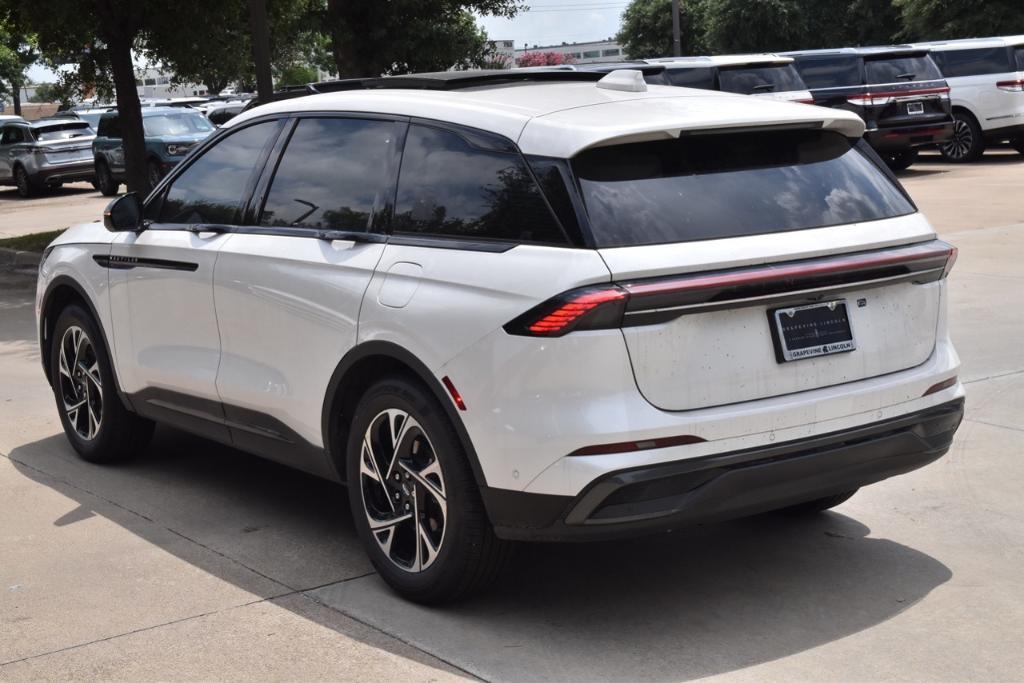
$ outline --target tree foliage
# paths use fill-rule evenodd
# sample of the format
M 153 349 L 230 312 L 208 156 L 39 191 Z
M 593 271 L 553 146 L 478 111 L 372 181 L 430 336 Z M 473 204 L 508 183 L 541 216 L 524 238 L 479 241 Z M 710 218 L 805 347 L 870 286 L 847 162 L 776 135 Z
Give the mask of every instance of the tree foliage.
M 616 39 L 624 46 L 626 54 L 636 59 L 672 56 L 672 23 L 671 0 L 633 0 L 622 15 L 621 27 Z M 680 30 L 682 55 L 699 54 L 706 51 L 704 42 L 705 22 L 705 10 L 708 0 L 680 0 Z
M 1024 4 L 1019 0 L 893 0 L 893 4 L 901 12 L 903 28 L 901 38 L 907 40 L 953 39 L 958 38 L 1018 34 L 1024 33 Z

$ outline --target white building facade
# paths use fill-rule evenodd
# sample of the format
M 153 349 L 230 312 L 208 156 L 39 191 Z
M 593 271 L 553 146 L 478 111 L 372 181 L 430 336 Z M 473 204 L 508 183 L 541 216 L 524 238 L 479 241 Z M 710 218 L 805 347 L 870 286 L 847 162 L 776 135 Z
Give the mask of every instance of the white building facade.
M 524 48 L 515 50 L 516 60 L 527 53 L 542 52 L 553 52 L 571 56 L 575 63 L 590 63 L 602 61 L 613 61 L 628 58 L 620 44 L 612 39 L 603 41 L 596 41 L 544 46 L 528 46 Z

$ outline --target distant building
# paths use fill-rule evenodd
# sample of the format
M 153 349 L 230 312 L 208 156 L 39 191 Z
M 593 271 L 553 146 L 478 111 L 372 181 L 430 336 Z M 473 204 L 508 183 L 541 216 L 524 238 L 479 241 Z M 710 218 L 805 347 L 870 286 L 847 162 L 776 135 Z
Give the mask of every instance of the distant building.
M 571 56 L 576 63 L 589 63 L 603 61 L 614 61 L 628 58 L 620 44 L 612 39 L 603 41 L 597 41 L 545 46 L 528 46 L 522 49 L 515 50 L 516 59 L 528 52 L 555 52 Z
M 210 94 L 205 85 L 188 83 L 171 86 L 174 74 L 159 68 L 151 67 L 137 72 L 136 83 L 138 94 L 140 98 L 156 99 L 203 96 Z
M 490 40 L 488 43 L 492 53 L 496 59 L 507 65 L 508 68 L 515 66 L 516 54 L 517 52 L 514 47 L 514 41 L 510 40 Z

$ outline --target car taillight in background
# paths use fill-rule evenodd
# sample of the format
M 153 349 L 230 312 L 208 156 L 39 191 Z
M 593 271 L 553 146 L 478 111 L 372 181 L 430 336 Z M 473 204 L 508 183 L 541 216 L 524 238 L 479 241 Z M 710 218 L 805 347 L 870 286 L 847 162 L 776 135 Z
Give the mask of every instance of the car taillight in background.
M 1011 92 L 1024 92 L 1024 79 L 1019 79 L 1015 80 L 1010 80 L 997 82 L 995 86 L 1001 90 Z
M 522 336 L 560 337 L 577 330 L 611 329 L 662 322 L 687 312 L 698 312 L 745 305 L 761 305 L 775 298 L 792 298 L 796 293 L 873 281 L 925 283 L 947 277 L 956 260 L 957 248 L 936 240 L 927 243 L 905 247 L 712 272 L 691 274 L 584 287 L 565 292 L 531 309 L 504 326 L 506 333 Z
M 847 101 L 851 104 L 862 106 L 877 106 L 886 105 L 897 100 L 922 96 L 936 96 L 940 99 L 949 99 L 949 86 L 941 87 L 927 88 L 912 90 L 870 92 L 848 96 Z

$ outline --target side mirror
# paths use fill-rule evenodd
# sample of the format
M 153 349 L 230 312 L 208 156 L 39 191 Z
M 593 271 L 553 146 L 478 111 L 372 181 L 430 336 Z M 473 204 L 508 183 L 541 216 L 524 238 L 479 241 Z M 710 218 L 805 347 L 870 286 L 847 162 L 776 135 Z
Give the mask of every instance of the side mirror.
M 104 225 L 109 232 L 131 231 L 135 232 L 139 230 L 142 224 L 143 205 L 136 192 L 130 192 L 111 201 L 104 210 L 103 217 Z

